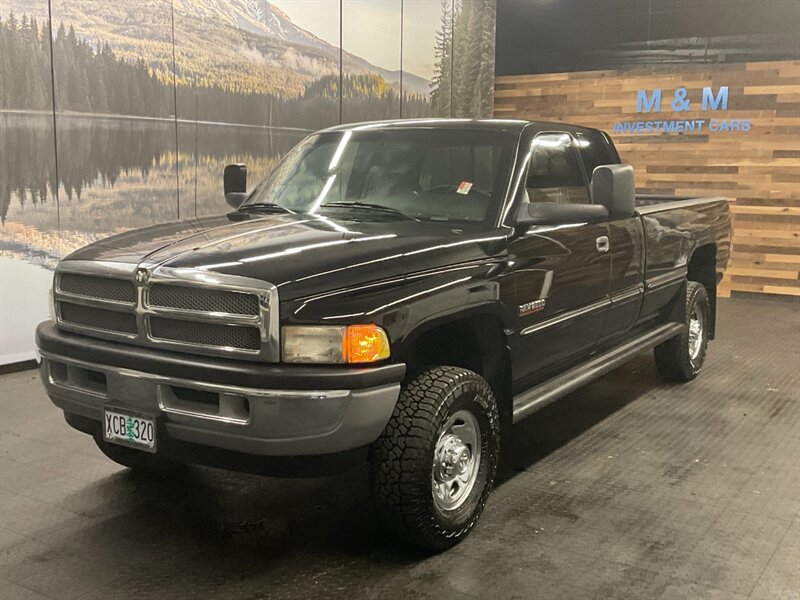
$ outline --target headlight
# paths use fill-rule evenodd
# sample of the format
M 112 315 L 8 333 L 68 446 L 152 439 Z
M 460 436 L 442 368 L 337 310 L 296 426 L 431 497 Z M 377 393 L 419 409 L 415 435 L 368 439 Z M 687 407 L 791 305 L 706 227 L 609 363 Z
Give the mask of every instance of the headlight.
M 390 350 L 388 338 L 384 330 L 376 325 L 331 326 L 286 326 L 282 328 L 282 358 L 285 363 L 323 363 L 334 364 L 374 362 L 389 358 Z

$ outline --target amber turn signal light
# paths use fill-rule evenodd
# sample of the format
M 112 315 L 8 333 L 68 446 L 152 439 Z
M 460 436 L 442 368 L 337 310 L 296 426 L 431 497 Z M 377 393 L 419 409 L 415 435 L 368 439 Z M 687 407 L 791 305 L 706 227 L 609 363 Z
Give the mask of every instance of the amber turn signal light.
M 342 356 L 345 363 L 368 363 L 390 358 L 390 347 L 388 338 L 384 330 L 376 325 L 370 324 L 368 325 L 351 325 L 347 326 L 342 342 Z

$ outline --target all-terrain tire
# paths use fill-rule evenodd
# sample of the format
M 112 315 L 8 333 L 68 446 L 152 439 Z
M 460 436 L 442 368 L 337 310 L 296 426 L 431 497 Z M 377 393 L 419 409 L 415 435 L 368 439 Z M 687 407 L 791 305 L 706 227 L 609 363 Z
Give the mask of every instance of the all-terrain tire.
M 708 341 L 708 329 L 710 313 L 710 305 L 705 287 L 697 282 L 689 281 L 686 290 L 686 327 L 682 333 L 661 344 L 655 348 L 655 359 L 658 370 L 667 381 L 686 382 L 693 380 L 701 370 L 706 357 Z
M 397 536 L 414 545 L 431 550 L 440 551 L 452 547 L 466 537 L 478 521 L 492 488 L 499 456 L 500 440 L 500 419 L 497 403 L 487 382 L 474 372 L 459 367 L 437 366 L 424 371 L 404 385 L 391 418 L 380 438 L 374 443 L 370 453 L 370 479 L 373 504 L 384 526 Z M 479 459 L 474 466 L 476 473 L 472 487 L 465 486 L 462 504 L 451 510 L 444 510 L 434 498 L 434 463 L 437 447 L 441 447 L 445 425 L 466 414 L 467 419 L 473 419 L 480 433 L 475 443 L 480 449 Z M 473 457 L 478 448 L 471 448 Z

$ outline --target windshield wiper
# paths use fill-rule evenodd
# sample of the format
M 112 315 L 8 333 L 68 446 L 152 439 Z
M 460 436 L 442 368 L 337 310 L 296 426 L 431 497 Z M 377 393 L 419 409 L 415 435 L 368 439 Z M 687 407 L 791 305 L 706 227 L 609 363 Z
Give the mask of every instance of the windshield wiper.
M 321 205 L 321 208 L 327 207 L 346 208 L 353 208 L 365 210 L 374 210 L 398 216 L 408 220 L 419 221 L 419 220 L 412 216 L 406 214 L 399 210 L 379 204 L 355 201 L 351 202 L 343 201 L 333 201 Z
M 240 212 L 251 210 L 260 211 L 279 212 L 289 214 L 296 214 L 294 211 L 274 203 L 266 202 L 253 202 L 255 203 L 244 204 L 236 210 Z

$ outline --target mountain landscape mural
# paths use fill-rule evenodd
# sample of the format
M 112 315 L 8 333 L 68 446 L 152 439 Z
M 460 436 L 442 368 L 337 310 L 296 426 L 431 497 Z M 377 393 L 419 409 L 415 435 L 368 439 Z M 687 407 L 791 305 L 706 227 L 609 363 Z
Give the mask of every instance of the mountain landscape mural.
M 47 289 L 55 263 L 77 247 L 129 228 L 225 211 L 220 175 L 226 163 L 246 162 L 252 186 L 265 176 L 284 153 L 312 131 L 342 122 L 437 116 L 489 116 L 492 108 L 495 0 L 343 0 L 303 0 L 304 13 L 291 3 L 255 0 L 51 0 L 51 16 L 46 0 L 0 0 L 0 274 L 22 282 L 20 289 Z M 33 326 L 47 316 L 46 295 L 1 287 L 0 364 L 31 356 Z M 361 29 L 348 20 L 355 18 L 378 25 Z M 32 306 L 25 321 L 14 307 Z M 337 31 L 340 19 L 344 36 L 341 50 Z M 302 17 L 300 27 L 286 12 Z M 415 72 L 407 65 L 430 65 Z
M 159 116 L 169 116 L 175 113 L 174 101 L 169 105 L 174 86 L 185 96 L 186 90 L 203 97 L 204 116 L 218 121 L 314 129 L 332 123 L 310 122 L 304 108 L 316 110 L 314 92 L 332 90 L 323 83 L 328 79 L 338 87 L 340 68 L 340 49 L 295 25 L 284 13 L 264 0 L 175 0 L 174 6 L 164 1 L 140 0 L 113 4 L 96 0 L 64 0 L 53 4 L 53 24 L 57 110 Z M 47 5 L 39 0 L 14 0 L 15 13 L 0 13 L 5 22 L 8 41 L 12 44 L 11 28 L 18 33 L 14 38 L 26 38 L 19 48 L 33 48 L 40 56 L 25 58 L 22 52 L 14 54 L 19 61 L 41 65 L 49 55 L 49 45 L 42 43 L 50 32 L 47 22 Z M 345 94 L 382 98 L 399 95 L 400 71 L 388 71 L 346 51 L 341 53 L 342 69 L 352 81 L 343 87 Z M 429 114 L 430 81 L 410 73 L 403 73 L 403 91 L 408 117 Z M 48 103 L 49 75 L 44 69 L 22 69 L 17 73 L 41 79 L 30 92 L 39 94 L 34 97 L 0 98 L 4 108 L 43 107 Z M 102 80 L 107 76 L 113 78 L 108 65 L 112 60 L 138 71 L 117 81 Z M 128 106 L 107 106 L 110 88 L 123 97 Z M 366 117 L 381 118 L 379 102 L 369 113 Z

